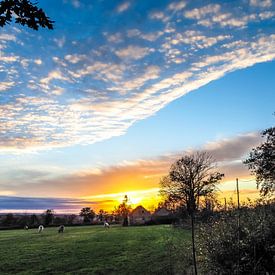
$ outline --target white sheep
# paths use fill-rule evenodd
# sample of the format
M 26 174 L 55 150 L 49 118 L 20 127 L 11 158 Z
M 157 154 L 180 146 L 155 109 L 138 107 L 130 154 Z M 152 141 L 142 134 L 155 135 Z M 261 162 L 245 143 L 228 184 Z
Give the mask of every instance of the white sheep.
M 109 223 L 105 221 L 104 224 L 105 229 L 106 228 L 110 228 L 110 227 Z
M 38 228 L 38 233 L 42 233 L 44 229 L 44 226 L 42 225 L 41 224 Z

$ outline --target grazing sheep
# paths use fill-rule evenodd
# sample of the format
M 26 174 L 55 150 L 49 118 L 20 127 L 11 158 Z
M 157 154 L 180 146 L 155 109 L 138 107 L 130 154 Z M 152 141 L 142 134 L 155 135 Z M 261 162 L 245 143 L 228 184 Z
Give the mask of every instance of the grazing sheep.
M 44 226 L 42 225 L 41 224 L 38 228 L 38 233 L 42 233 L 44 229 Z
M 58 230 L 58 233 L 64 233 L 65 227 L 64 225 L 61 225 Z
M 25 225 L 24 229 L 27 230 L 29 229 L 28 225 Z
M 110 227 L 109 223 L 105 221 L 104 224 L 105 229 L 106 228 L 110 228 Z

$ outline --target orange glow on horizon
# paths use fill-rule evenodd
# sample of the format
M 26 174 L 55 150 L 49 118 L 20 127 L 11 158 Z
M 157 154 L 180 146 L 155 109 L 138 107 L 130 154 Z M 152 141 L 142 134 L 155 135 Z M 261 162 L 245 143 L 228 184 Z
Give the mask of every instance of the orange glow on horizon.
M 125 195 L 128 195 L 129 201 L 133 209 L 139 205 L 142 205 L 149 210 L 152 211 L 156 208 L 158 204 L 162 199 L 159 194 L 159 190 L 158 186 L 153 188 L 132 190 L 121 192 L 117 192 L 88 196 L 84 196 L 80 198 L 84 200 L 96 202 L 96 204 L 91 207 L 95 210 L 103 209 L 110 212 L 123 201 Z M 247 202 L 249 197 L 252 201 L 259 198 L 259 190 L 256 189 L 256 185 L 252 177 L 239 180 L 240 189 L 240 199 L 242 203 Z M 231 180 L 223 182 L 219 186 L 219 190 L 217 193 L 217 197 L 220 202 L 223 203 L 225 197 L 228 202 L 232 199 L 233 203 L 235 203 L 237 199 L 236 189 L 235 184 L 235 180 Z

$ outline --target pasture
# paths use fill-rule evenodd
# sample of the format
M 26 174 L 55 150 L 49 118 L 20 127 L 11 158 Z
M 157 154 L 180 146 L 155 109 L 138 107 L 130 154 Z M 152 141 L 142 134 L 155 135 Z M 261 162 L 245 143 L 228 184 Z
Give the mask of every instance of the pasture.
M 176 261 L 184 262 L 183 256 L 174 250 L 180 243 L 182 248 L 187 248 L 191 238 L 190 232 L 182 229 L 174 229 L 166 225 L 160 225 L 158 226 L 130 227 L 126 228 L 119 226 L 114 226 L 109 229 L 99 226 L 66 227 L 64 234 L 57 234 L 58 228 L 45 228 L 44 233 L 38 234 L 37 229 L 23 230 L 14 230 L 0 231 L 0 274 L 109 274 L 168 274 L 172 272 L 173 266 Z

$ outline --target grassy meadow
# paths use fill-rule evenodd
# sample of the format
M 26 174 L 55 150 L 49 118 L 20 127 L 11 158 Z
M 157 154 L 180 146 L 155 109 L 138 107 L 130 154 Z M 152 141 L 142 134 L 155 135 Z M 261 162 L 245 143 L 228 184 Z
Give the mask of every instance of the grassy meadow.
M 184 256 L 177 253 L 172 248 L 181 244 L 183 248 L 186 248 L 190 242 L 191 236 L 189 231 L 178 229 L 174 229 L 166 225 L 159 226 L 129 227 L 114 226 L 107 230 L 101 226 L 66 227 L 64 234 L 57 234 L 57 228 L 45 228 L 44 233 L 38 234 L 37 229 L 23 230 L 14 230 L 0 231 L 0 274 L 108 274 L 165 274 L 174 273 L 172 265 L 177 261 L 185 261 Z

